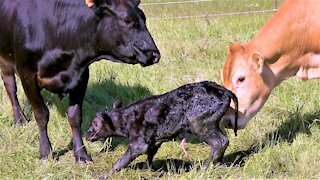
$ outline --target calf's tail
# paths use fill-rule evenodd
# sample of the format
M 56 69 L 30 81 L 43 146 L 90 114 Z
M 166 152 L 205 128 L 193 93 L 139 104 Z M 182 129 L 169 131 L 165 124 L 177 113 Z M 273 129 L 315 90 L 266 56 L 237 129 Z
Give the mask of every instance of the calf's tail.
M 228 91 L 229 96 L 230 96 L 234 103 L 235 107 L 235 123 L 234 130 L 235 136 L 237 136 L 238 124 L 238 100 L 235 94 L 230 91 Z

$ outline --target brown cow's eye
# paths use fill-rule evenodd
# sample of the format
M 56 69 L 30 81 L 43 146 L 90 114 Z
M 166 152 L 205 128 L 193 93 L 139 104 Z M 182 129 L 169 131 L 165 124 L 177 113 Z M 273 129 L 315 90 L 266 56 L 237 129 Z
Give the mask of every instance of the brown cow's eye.
M 245 77 L 239 77 L 238 82 L 241 83 L 245 81 Z

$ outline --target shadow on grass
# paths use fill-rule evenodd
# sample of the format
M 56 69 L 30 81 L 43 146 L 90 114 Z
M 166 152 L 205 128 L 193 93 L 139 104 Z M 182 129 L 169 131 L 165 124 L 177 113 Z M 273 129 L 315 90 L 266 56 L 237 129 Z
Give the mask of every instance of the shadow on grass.
M 118 99 L 122 100 L 124 104 L 128 104 L 132 102 L 152 95 L 150 91 L 146 88 L 139 85 L 134 86 L 130 86 L 121 84 L 115 84 L 111 78 L 107 80 L 99 83 L 89 84 L 86 93 L 83 106 L 83 121 L 82 132 L 86 131 L 90 124 L 92 119 L 95 115 L 96 112 L 100 111 L 106 107 L 112 107 L 113 102 Z M 48 106 L 55 106 L 60 115 L 67 119 L 68 98 L 67 96 L 62 99 L 60 99 L 57 95 L 52 93 L 48 91 L 43 91 L 42 95 L 43 95 L 46 102 Z
M 112 137 L 111 145 L 104 148 L 100 151 L 100 153 L 104 153 L 109 151 L 113 151 L 115 150 L 117 146 L 122 145 L 126 145 L 127 147 L 129 143 L 128 142 L 128 138 L 118 137 Z
M 195 163 L 194 162 L 179 160 L 181 159 L 167 159 L 163 160 L 154 160 L 151 169 L 154 171 L 170 172 L 175 173 L 189 172 L 193 167 Z M 148 163 L 146 162 L 139 162 L 139 163 L 129 166 L 129 168 L 138 170 L 148 169 L 149 167 Z
M 304 114 L 302 115 L 300 110 L 298 107 L 294 112 L 290 113 L 288 117 L 285 121 L 277 130 L 270 132 L 266 134 L 264 140 L 259 145 L 255 144 L 251 145 L 250 147 L 245 150 L 235 152 L 224 156 L 224 162 L 227 164 L 231 164 L 243 166 L 246 158 L 262 149 L 271 145 L 276 145 L 284 142 L 288 143 L 292 143 L 296 137 L 300 133 L 304 133 L 310 135 L 310 127 L 316 123 L 319 124 L 319 121 L 314 120 L 320 117 L 320 111 Z M 287 111 L 283 111 L 277 108 L 276 111 L 287 114 Z
M 55 151 L 52 152 L 52 155 L 53 159 L 58 161 L 60 157 L 64 155 L 70 151 L 73 150 L 73 142 L 71 138 L 71 141 L 69 143 L 66 148 L 59 149 Z

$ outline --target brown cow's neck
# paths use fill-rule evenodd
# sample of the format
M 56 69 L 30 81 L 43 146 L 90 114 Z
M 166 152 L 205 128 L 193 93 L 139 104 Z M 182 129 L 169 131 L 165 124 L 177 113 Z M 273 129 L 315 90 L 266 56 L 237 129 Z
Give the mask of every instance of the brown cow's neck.
M 281 7 L 279 11 L 275 13 L 272 17 L 265 25 L 258 34 L 258 35 L 245 45 L 249 49 L 257 51 L 263 55 L 265 59 L 268 63 L 274 63 L 279 59 L 281 55 L 286 53 L 286 51 L 291 49 L 290 46 L 292 43 L 296 41 L 293 30 L 291 26 L 294 22 L 295 19 L 291 15 L 295 13 L 290 11 L 297 11 L 290 9 Z M 290 41 L 291 43 L 288 43 Z
M 308 66 L 309 60 L 304 57 L 308 54 L 313 53 L 319 54 L 320 52 L 316 52 L 315 50 L 319 49 L 318 44 L 314 43 L 315 39 L 319 39 L 320 35 L 314 33 L 312 29 L 320 27 L 313 27 L 307 26 L 313 21 L 312 17 L 316 15 L 304 14 L 309 12 L 301 9 L 302 8 L 308 8 L 303 6 L 299 2 L 295 3 L 290 3 L 286 1 L 261 30 L 256 37 L 243 46 L 251 53 L 258 52 L 263 55 L 264 59 L 270 66 L 270 68 L 274 75 L 274 86 L 276 86 L 286 79 L 297 74 L 299 70 L 303 66 Z M 300 77 L 304 79 L 309 79 L 304 77 L 298 75 Z M 293 7 L 287 7 L 289 6 L 295 6 Z M 314 60 L 312 64 L 315 64 Z

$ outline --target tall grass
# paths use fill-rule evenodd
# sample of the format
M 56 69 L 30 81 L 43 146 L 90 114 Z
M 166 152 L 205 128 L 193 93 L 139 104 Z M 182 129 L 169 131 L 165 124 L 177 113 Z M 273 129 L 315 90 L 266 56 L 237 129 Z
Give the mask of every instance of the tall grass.
M 286 81 L 274 90 L 266 104 L 245 130 L 240 131 L 238 137 L 234 137 L 232 131 L 226 131 L 230 139 L 230 144 L 224 156 L 225 165 L 210 166 L 207 171 L 197 170 L 210 153 L 208 146 L 203 142 L 191 138 L 185 146 L 190 155 L 190 161 L 186 160 L 180 146 L 180 140 L 164 143 L 155 157 L 155 170 L 147 169 L 144 163 L 146 156 L 141 156 L 128 167 L 110 177 L 117 179 L 208 179 L 287 178 L 291 179 L 320 178 L 320 160 L 319 91 L 319 81 L 303 81 L 293 78 Z M 95 113 L 106 106 L 110 107 L 114 99 L 121 99 L 127 104 L 143 97 L 166 92 L 186 83 L 204 80 L 209 80 L 221 83 L 220 72 L 226 53 L 227 47 L 234 41 L 245 43 L 253 37 L 270 17 L 272 13 L 216 17 L 181 19 L 153 19 L 153 17 L 172 17 L 178 15 L 212 13 L 263 7 L 260 9 L 273 8 L 274 1 L 265 0 L 221 1 L 216 0 L 203 4 L 168 6 L 142 6 L 148 18 L 147 24 L 162 54 L 162 59 L 158 64 L 145 68 L 135 65 L 118 64 L 107 61 L 101 61 L 90 65 L 90 80 L 84 104 L 84 120 L 82 131 L 86 131 Z M 2 103 L 0 110 L 0 179 L 93 179 L 110 169 L 127 147 L 127 139 L 113 138 L 103 142 L 89 143 L 85 141 L 86 146 L 94 161 L 93 163 L 83 165 L 75 164 L 72 150 L 67 149 L 71 139 L 71 131 L 66 117 L 67 99 L 60 100 L 57 96 L 46 91 L 42 92 L 50 110 L 49 135 L 53 148 L 54 154 L 60 153 L 59 160 L 49 159 L 45 167 L 39 159 L 39 132 L 31 111 L 26 101 L 20 83 L 18 95 L 24 109 L 31 122 L 23 127 L 13 125 L 12 110 L 3 85 L 0 85 L 0 99 Z M 156 2 L 146 0 L 142 3 Z

